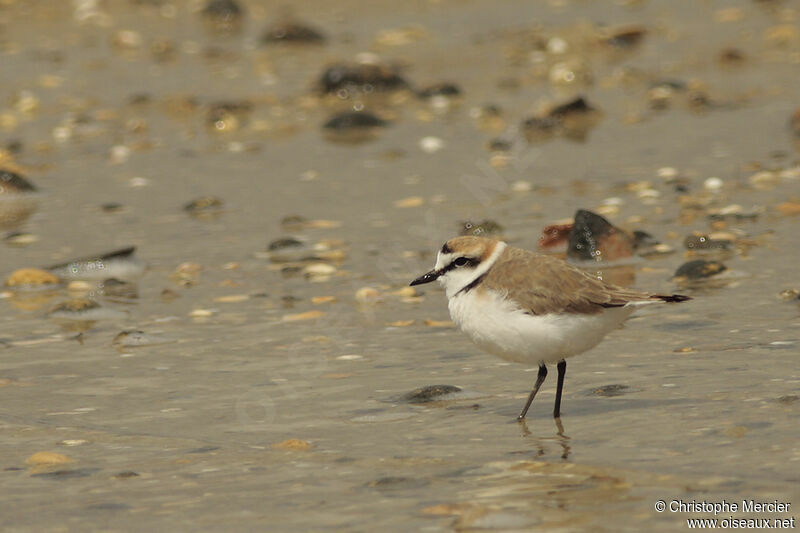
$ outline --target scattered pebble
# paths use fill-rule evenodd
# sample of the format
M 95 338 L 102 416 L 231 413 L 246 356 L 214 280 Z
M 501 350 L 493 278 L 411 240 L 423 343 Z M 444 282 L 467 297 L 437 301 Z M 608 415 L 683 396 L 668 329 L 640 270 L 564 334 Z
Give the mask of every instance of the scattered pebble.
M 311 298 L 311 302 L 316 305 L 332 303 L 336 302 L 337 298 L 334 296 L 316 296 Z
M 380 291 L 371 287 L 362 287 L 356 291 L 355 296 L 356 301 L 363 304 L 371 304 L 379 302 L 382 300 L 382 295 Z
M 602 43 L 618 49 L 630 49 L 640 44 L 648 32 L 643 28 L 638 26 L 634 26 L 611 30 L 609 35 L 602 37 Z
M 431 482 L 425 479 L 413 478 L 401 476 L 385 476 L 367 483 L 368 487 L 373 488 L 381 492 L 390 491 L 397 491 L 416 490 L 426 486 Z
M 320 282 L 329 280 L 331 276 L 337 272 L 336 267 L 326 263 L 313 263 L 304 267 L 302 271 L 308 280 Z
M 132 178 L 128 181 L 128 185 L 133 188 L 140 188 L 145 187 L 150 185 L 151 181 L 145 177 L 137 176 Z
M 590 390 L 588 394 L 592 395 L 604 397 L 616 397 L 621 396 L 632 391 L 629 386 L 620 384 L 612 384 Z
M 309 320 L 316 319 L 326 315 L 326 313 L 322 311 L 316 310 L 307 311 L 307 312 L 292 314 L 283 315 L 282 320 L 286 322 L 291 322 Z
M 14 246 L 26 246 L 34 243 L 39 241 L 38 235 L 30 233 L 20 232 L 11 232 L 4 238 L 4 242 L 9 245 Z
M 710 177 L 703 181 L 703 185 L 706 190 L 713 191 L 719 191 L 724 185 L 723 180 L 717 177 Z
M 780 298 L 785 301 L 795 301 L 800 300 L 800 289 L 796 288 L 790 288 L 782 290 L 779 294 Z
M 429 319 L 425 319 L 424 322 L 425 326 L 440 328 L 447 328 L 455 326 L 453 322 L 448 320 L 442 321 L 435 320 Z
M 442 83 L 439 83 L 425 87 L 417 92 L 418 97 L 425 99 L 429 99 L 437 97 L 445 97 L 450 98 L 460 96 L 462 93 L 461 89 L 455 84 L 446 82 Z
M 305 243 L 302 241 L 293 237 L 285 237 L 274 240 L 268 244 L 268 251 L 273 251 L 280 250 L 286 248 L 294 248 L 303 246 Z
M 261 44 L 313 45 L 323 44 L 326 39 L 322 32 L 302 22 L 289 20 L 277 23 L 265 30 L 261 37 Z
M 329 119 L 323 126 L 324 129 L 339 132 L 345 132 L 355 130 L 370 129 L 388 126 L 387 122 L 376 115 L 372 113 L 364 111 L 346 111 L 338 114 Z
M 441 138 L 432 136 L 428 136 L 420 139 L 419 144 L 420 149 L 426 153 L 431 154 L 439 151 L 444 147 L 445 143 Z
M 188 203 L 183 206 L 183 210 L 194 216 L 202 216 L 210 214 L 216 214 L 220 212 L 224 204 L 222 200 L 215 196 L 202 196 Z
M 708 217 L 711 222 L 732 220 L 736 222 L 747 221 L 755 221 L 764 210 L 762 206 L 754 206 L 748 210 L 744 209 L 740 204 L 732 204 L 721 208 L 709 209 L 707 212 Z
M 441 401 L 451 399 L 454 394 L 463 391 L 460 387 L 449 385 L 431 385 L 419 388 L 405 394 L 402 398 L 404 402 L 415 404 L 421 404 L 436 401 Z
M 406 286 L 399 289 L 389 292 L 389 294 L 406 298 L 419 296 L 419 294 L 415 288 L 410 286 Z
M 516 180 L 511 185 L 511 191 L 519 193 L 528 192 L 533 190 L 533 185 L 531 182 L 523 180 Z
M 214 298 L 213 302 L 224 303 L 239 303 L 247 300 L 251 297 L 246 294 L 237 294 L 231 295 L 222 296 Z
M 93 289 L 94 285 L 88 282 L 80 280 L 75 280 L 68 283 L 66 289 L 71 292 L 83 293 L 87 293 Z
M 314 446 L 309 442 L 304 440 L 292 438 L 278 443 L 274 443 L 270 446 L 274 449 L 293 451 L 307 451 L 313 449 Z
M 123 471 L 110 476 L 114 479 L 128 479 L 141 476 L 136 472 L 132 471 Z
M 601 112 L 591 106 L 583 97 L 579 97 L 554 107 L 544 114 L 526 119 L 522 124 L 522 130 L 528 142 L 532 143 L 544 141 L 556 136 L 562 136 L 571 140 L 584 141 L 588 135 L 589 131 L 598 123 L 602 116 Z
M 214 309 L 209 309 L 200 308 L 192 310 L 188 315 L 193 318 L 207 318 L 215 315 L 218 311 Z
M 30 467 L 44 467 L 60 465 L 73 462 L 74 460 L 67 456 L 56 452 L 48 452 L 39 452 L 35 453 L 26 459 L 25 464 Z
M 396 208 L 412 208 L 422 206 L 424 203 L 424 198 L 417 196 L 413 196 L 411 197 L 405 198 L 398 200 L 393 203 Z
M 62 446 L 71 447 L 83 445 L 90 443 L 88 440 L 80 439 L 65 439 L 56 443 Z
M 288 231 L 300 231 L 308 229 L 331 229 L 341 227 L 341 221 L 319 219 L 317 220 L 308 220 L 301 216 L 297 215 L 292 215 L 283 218 L 281 221 L 281 226 Z
M 386 66 L 369 63 L 362 63 L 358 64 L 338 64 L 328 67 L 319 79 L 318 87 L 322 93 L 334 94 L 343 99 L 350 98 L 376 91 L 386 92 L 407 89 L 409 85 L 396 69 Z
M 192 286 L 198 282 L 200 274 L 204 269 L 202 265 L 190 262 L 183 262 L 170 274 L 170 279 L 184 286 Z
M 361 360 L 365 358 L 361 355 L 355 354 L 347 354 L 345 355 L 337 356 L 336 358 L 337 360 L 350 361 Z
M 720 274 L 728 269 L 722 262 L 699 259 L 684 263 L 677 269 L 673 276 L 673 280 L 678 283 L 685 283 L 700 280 L 704 280 Z
M 13 271 L 5 281 L 4 285 L 11 288 L 22 289 L 51 288 L 57 286 L 61 282 L 59 277 L 45 270 L 34 268 L 24 268 Z

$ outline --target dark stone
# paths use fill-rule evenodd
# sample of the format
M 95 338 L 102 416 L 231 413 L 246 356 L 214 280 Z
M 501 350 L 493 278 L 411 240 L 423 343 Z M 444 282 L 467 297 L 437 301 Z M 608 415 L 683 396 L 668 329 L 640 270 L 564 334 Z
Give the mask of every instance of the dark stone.
M 688 87 L 687 83 L 681 80 L 675 79 L 664 79 L 653 82 L 650 86 L 651 89 L 658 88 L 664 88 L 669 89 L 675 91 L 685 91 Z
M 265 44 L 276 43 L 299 44 L 322 44 L 325 40 L 324 35 L 319 31 L 302 23 L 296 22 L 287 22 L 272 26 L 265 31 L 261 38 L 261 42 Z
M 299 247 L 305 244 L 301 241 L 292 237 L 285 237 L 274 240 L 268 244 L 268 251 L 273 251 L 293 247 Z
M 512 148 L 512 143 L 504 139 L 496 138 L 491 140 L 488 144 L 488 148 L 490 151 L 503 152 L 509 152 Z
M 706 279 L 719 274 L 728 269 L 722 262 L 699 259 L 684 263 L 676 271 L 673 277 L 676 280 L 695 280 Z
M 568 115 L 575 114 L 582 114 L 591 112 L 596 110 L 582 97 L 577 97 L 577 98 L 559 105 L 551 109 L 548 113 L 548 117 L 558 118 L 562 118 Z
M 187 453 L 195 454 L 206 453 L 213 451 L 219 450 L 221 448 L 218 446 L 205 446 L 197 448 L 188 451 Z
M 461 89 L 456 84 L 444 82 L 445 83 L 440 83 L 429 86 L 421 90 L 417 93 L 420 98 L 427 99 L 436 96 L 441 96 L 452 97 L 461 95 L 462 93 Z
M 613 47 L 622 49 L 631 48 L 641 43 L 647 32 L 643 29 L 639 28 L 629 28 L 617 32 L 606 39 L 606 43 Z
M 620 384 L 612 384 L 603 386 L 590 391 L 590 395 L 605 397 L 614 397 L 621 396 L 631 391 L 629 386 Z
M 431 385 L 416 389 L 402 396 L 402 399 L 407 402 L 414 404 L 422 404 L 438 400 L 443 396 L 462 391 L 460 387 L 449 385 Z
M 346 131 L 379 127 L 384 127 L 388 125 L 386 121 L 369 112 L 361 112 L 347 111 L 334 116 L 323 125 L 323 129 L 335 131 Z
M 116 213 L 121 211 L 124 207 L 121 203 L 115 202 L 108 202 L 100 205 L 101 210 L 107 213 Z
M 335 94 L 345 91 L 341 96 L 351 96 L 353 92 L 369 93 L 375 91 L 392 91 L 409 88 L 409 84 L 395 69 L 380 65 L 366 64 L 337 64 L 327 68 L 321 77 L 318 84 L 321 92 Z
M 193 200 L 183 206 L 183 209 L 188 212 L 193 214 L 210 211 L 217 211 L 223 206 L 223 202 L 220 198 L 213 196 L 204 196 Z
M 523 121 L 521 129 L 529 142 L 535 142 L 548 139 L 553 136 L 558 135 L 577 141 L 584 141 L 590 131 L 597 123 L 602 116 L 600 112 L 592 106 L 581 96 L 551 108 L 545 115 L 531 117 Z
M 119 479 L 127 479 L 141 476 L 136 472 L 132 471 L 123 471 L 113 475 L 114 478 Z
M 388 491 L 412 489 L 417 489 L 425 486 L 429 484 L 429 481 L 422 479 L 418 479 L 399 476 L 386 476 L 370 482 L 368 484 L 369 487 L 382 491 Z

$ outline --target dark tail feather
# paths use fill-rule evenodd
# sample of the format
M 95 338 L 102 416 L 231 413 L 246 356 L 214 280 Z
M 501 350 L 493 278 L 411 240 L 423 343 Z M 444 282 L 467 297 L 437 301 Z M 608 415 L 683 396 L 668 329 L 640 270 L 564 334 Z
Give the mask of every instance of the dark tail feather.
M 653 298 L 659 299 L 665 302 L 676 303 L 687 301 L 692 299 L 691 297 L 677 294 L 671 295 L 654 295 Z

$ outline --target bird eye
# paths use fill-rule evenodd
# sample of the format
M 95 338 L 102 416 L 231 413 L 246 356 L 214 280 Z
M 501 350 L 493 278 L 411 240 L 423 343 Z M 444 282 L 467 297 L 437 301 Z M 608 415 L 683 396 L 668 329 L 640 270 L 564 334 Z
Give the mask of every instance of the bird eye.
M 464 266 L 465 265 L 469 263 L 469 259 L 465 257 L 460 257 L 454 260 L 454 264 L 458 267 Z

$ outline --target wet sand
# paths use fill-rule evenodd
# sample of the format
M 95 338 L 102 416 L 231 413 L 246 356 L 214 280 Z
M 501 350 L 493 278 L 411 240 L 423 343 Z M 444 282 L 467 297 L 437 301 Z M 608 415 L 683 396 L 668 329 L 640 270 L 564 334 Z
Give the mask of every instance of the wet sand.
M 0 127 L 4 159 L 38 187 L 36 212 L 2 231 L 30 233 L 38 239 L 24 247 L 1 243 L 0 272 L 49 265 L 133 245 L 148 268 L 136 282 L 138 298 L 108 298 L 95 287 L 22 292 L 6 289 L 0 302 L 0 433 L 2 528 L 9 531 L 253 531 L 438 531 L 486 529 L 505 531 L 681 531 L 691 514 L 654 511 L 656 500 L 797 502 L 800 473 L 798 370 L 800 303 L 779 299 L 781 290 L 799 286 L 795 204 L 800 196 L 797 141 L 787 124 L 799 105 L 800 13 L 791 2 L 542 2 L 498 7 L 493 2 L 304 3 L 293 14 L 327 34 L 325 45 L 259 45 L 262 31 L 284 13 L 278 4 L 248 2 L 240 33 L 223 35 L 210 31 L 199 2 L 133 2 L 36 4 L 0 2 Z M 434 251 L 466 221 L 496 220 L 509 243 L 535 250 L 543 226 L 571 217 L 578 208 L 599 210 L 620 228 L 645 230 L 677 251 L 632 261 L 634 287 L 693 295 L 690 303 L 642 310 L 593 350 L 569 361 L 560 429 L 550 416 L 556 380 L 547 381 L 523 425 L 514 421 L 537 372 L 484 355 L 451 326 L 442 290 L 427 285 L 413 298 L 401 289 L 433 265 Z M 440 106 L 403 91 L 352 99 L 320 95 L 314 86 L 326 67 L 366 52 L 396 66 L 415 88 L 442 82 L 456 83 L 464 95 Z M 719 257 L 733 274 L 727 282 L 687 289 L 670 280 L 674 270 L 692 257 L 681 244 L 689 233 L 715 230 L 734 233 L 738 243 Z M 530 143 L 519 129 L 522 121 L 581 94 L 603 114 L 581 142 L 562 136 Z M 361 104 L 390 123 L 359 143 L 336 142 L 321 129 L 330 116 Z M 72 297 L 88 297 L 124 315 L 80 325 L 48 316 L 49 308 Z M 431 384 L 455 384 L 469 393 L 461 400 L 413 406 L 398 399 L 410 390 Z M 275 262 L 267 244 L 290 235 L 304 241 L 319 267 Z M 629 48 L 598 44 L 604 26 L 645 28 L 643 40 Z M 191 216 L 182 206 L 205 194 L 221 198 L 222 208 L 206 217 Z M 112 344 L 117 334 L 138 329 L 165 342 L 135 348 Z M 714 225 L 707 213 L 735 204 L 758 215 Z M 651 89 L 660 79 L 686 84 L 658 110 Z M 224 114 L 216 128 L 209 110 L 218 102 L 248 103 L 249 110 Z M 557 63 L 577 64 L 577 82 L 559 82 Z M 739 48 L 745 61 L 720 64 L 720 51 Z M 377 289 L 377 301 L 355 299 L 363 286 Z M 791 511 L 753 515 L 769 519 L 797 516 Z M 486 148 L 497 138 L 509 142 L 505 152 Z M 281 224 L 291 215 L 322 223 Z M 59 453 L 48 460 L 31 459 L 36 452 Z

